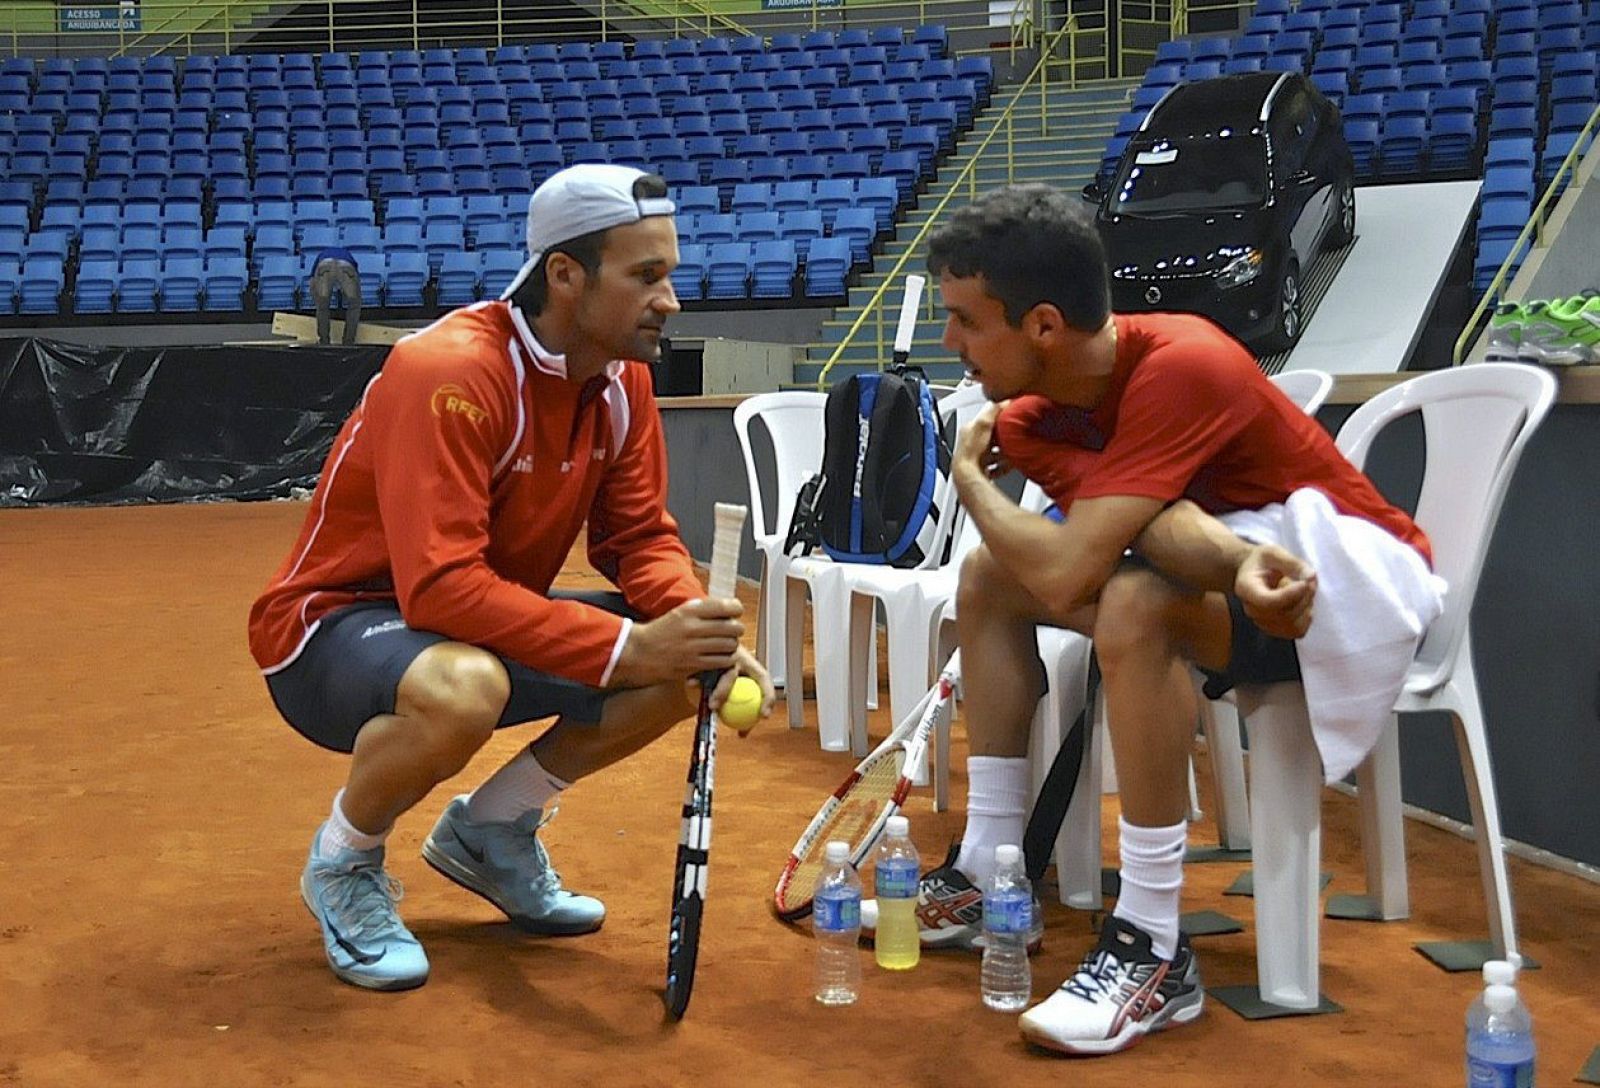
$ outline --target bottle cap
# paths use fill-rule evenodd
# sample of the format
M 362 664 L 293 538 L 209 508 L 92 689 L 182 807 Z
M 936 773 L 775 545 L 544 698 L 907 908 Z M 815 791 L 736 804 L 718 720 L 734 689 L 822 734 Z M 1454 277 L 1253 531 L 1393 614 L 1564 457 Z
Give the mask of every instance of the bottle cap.
M 902 815 L 896 815 L 888 818 L 886 828 L 887 833 L 890 837 L 903 838 L 908 836 L 909 830 L 909 819 Z
M 836 840 L 827 842 L 825 849 L 825 860 L 830 864 L 838 865 L 848 861 L 850 853 L 849 843 L 844 841 Z
M 1013 844 L 1006 844 L 995 847 L 995 859 L 997 866 L 1007 866 L 1017 864 L 1021 857 L 1020 847 Z
M 1513 963 L 1505 960 L 1487 960 L 1482 966 L 1482 977 L 1487 985 L 1512 985 L 1516 979 L 1517 969 Z
M 1492 1013 L 1504 1013 L 1510 1011 L 1517 1003 L 1517 997 L 1515 989 L 1509 985 L 1497 984 L 1492 984 L 1485 989 L 1484 996 L 1485 1007 Z

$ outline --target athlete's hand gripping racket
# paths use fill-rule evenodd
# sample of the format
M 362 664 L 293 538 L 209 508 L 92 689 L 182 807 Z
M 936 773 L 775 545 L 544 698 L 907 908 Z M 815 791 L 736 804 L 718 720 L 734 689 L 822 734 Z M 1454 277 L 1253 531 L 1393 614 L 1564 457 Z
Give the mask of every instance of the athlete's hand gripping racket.
M 673 1019 L 682 1019 L 692 992 L 706 888 L 716 745 L 716 721 L 709 702 L 721 674 L 710 671 L 701 674 L 698 712 L 682 814 L 682 827 L 677 851 L 664 1002 Z M 744 506 L 719 503 L 715 505 L 715 525 L 708 591 L 711 598 L 734 598 L 735 584 L 743 527 L 748 510 Z

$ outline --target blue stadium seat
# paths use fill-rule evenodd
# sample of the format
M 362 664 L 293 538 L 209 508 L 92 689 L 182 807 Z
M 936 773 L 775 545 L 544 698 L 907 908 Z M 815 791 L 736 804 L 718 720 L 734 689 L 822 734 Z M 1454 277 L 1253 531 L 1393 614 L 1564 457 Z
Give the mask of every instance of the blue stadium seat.
M 779 238 L 793 243 L 799 260 L 806 261 L 812 242 L 826 235 L 822 213 L 812 210 L 787 212 L 779 214 Z
M 1426 152 L 1428 135 L 1426 118 L 1415 116 L 1388 116 L 1381 129 L 1380 146 L 1381 173 L 1386 177 L 1410 177 L 1421 174 L 1423 158 Z
M 29 254 L 22 263 L 19 285 L 19 312 L 26 314 L 50 314 L 58 312 L 60 307 L 60 297 L 64 284 L 64 261 L 61 257 L 50 255 L 35 255 Z
M 1379 144 L 1379 121 L 1366 119 L 1356 120 L 1347 119 L 1344 123 L 1345 137 L 1353 158 L 1355 174 L 1358 179 L 1368 180 L 1376 176 Z
M 872 209 L 852 206 L 840 209 L 832 220 L 830 231 L 832 238 L 844 237 L 849 241 L 853 259 L 857 261 L 868 260 L 872 244 L 878 232 L 877 222 Z
M 430 278 L 431 272 L 427 257 L 420 252 L 402 252 L 385 254 L 387 265 L 384 298 L 387 306 L 422 306 L 424 299 L 423 291 Z M 364 257 L 361 265 L 365 269 L 369 264 Z
M 161 269 L 157 260 L 145 258 L 128 259 L 124 258 L 117 290 L 116 308 L 118 313 L 156 313 L 161 282 Z
M 671 274 L 674 291 L 679 299 L 692 301 L 704 298 L 705 267 L 707 256 L 707 246 L 697 243 L 688 243 L 679 246 L 680 261 Z
M 109 313 L 113 312 L 113 300 L 120 274 L 119 265 L 115 259 L 96 258 L 80 260 L 74 291 L 74 311 L 80 314 Z
M 201 309 L 200 300 L 204 276 L 203 262 L 197 257 L 170 257 L 162 263 L 159 283 L 161 311 L 169 313 L 186 312 L 197 312 Z
M 292 310 L 296 306 L 301 277 L 300 273 L 301 265 L 299 259 L 292 255 L 273 255 L 265 258 L 259 265 L 257 305 L 260 310 Z
M 886 229 L 892 222 L 899 200 L 898 191 L 892 178 L 865 178 L 857 181 L 855 187 L 856 196 L 858 203 L 872 210 L 881 229 Z
M 849 240 L 842 238 L 821 238 L 813 241 L 807 256 L 805 267 L 805 295 L 814 298 L 828 298 L 845 295 L 846 281 L 852 265 L 852 260 Z
M 1435 116 L 1431 123 L 1428 141 L 1428 169 L 1431 174 L 1443 173 L 1460 174 L 1471 170 L 1477 146 L 1477 131 L 1475 119 L 1465 114 L 1457 112 Z
M 479 297 L 482 255 L 474 251 L 462 251 L 446 254 L 437 277 L 438 301 L 441 305 L 455 306 L 471 303 Z
M 435 272 L 441 267 L 444 256 L 448 253 L 464 249 L 466 244 L 460 221 L 430 221 L 424 228 L 422 234 L 422 244 L 427 254 L 431 270 Z M 512 254 L 518 257 L 520 262 L 520 254 Z M 488 270 L 486 265 L 485 270 L 487 276 Z
M 747 243 L 735 242 L 710 244 L 706 260 L 707 282 L 706 297 L 712 299 L 731 299 L 748 297 L 748 286 L 751 273 L 751 248 Z
M 785 240 L 762 241 L 755 245 L 751 259 L 751 298 L 791 298 L 794 293 L 794 279 L 798 265 L 797 253 L 793 242 Z
M 12 257 L 0 257 L 0 314 L 14 314 L 17 308 L 19 289 L 22 275 L 20 262 Z

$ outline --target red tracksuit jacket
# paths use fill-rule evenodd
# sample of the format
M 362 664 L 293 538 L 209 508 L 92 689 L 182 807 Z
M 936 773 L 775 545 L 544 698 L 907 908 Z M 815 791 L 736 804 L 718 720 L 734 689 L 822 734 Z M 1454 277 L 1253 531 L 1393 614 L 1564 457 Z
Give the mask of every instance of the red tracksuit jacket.
M 408 625 L 488 649 L 536 669 L 596 686 L 607 684 L 632 623 L 592 606 L 545 597 L 586 521 L 590 563 L 619 587 L 632 607 L 650 619 L 705 594 L 666 505 L 666 453 L 648 368 L 642 363 L 618 361 L 583 386 L 567 380 L 564 358 L 540 347 L 520 311 L 505 302 L 484 302 L 453 312 L 431 326 L 399 341 L 335 440 L 295 546 L 251 610 L 248 633 L 252 656 L 268 675 L 292 663 L 326 613 L 359 600 L 395 600 Z

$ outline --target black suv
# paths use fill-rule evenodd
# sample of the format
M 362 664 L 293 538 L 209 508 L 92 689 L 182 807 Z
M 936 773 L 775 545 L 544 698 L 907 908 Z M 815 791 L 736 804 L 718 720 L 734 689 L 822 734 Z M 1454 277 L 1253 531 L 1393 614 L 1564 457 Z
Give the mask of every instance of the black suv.
M 1301 74 L 1260 71 L 1178 85 L 1156 104 L 1129 142 L 1108 187 L 1090 185 L 1085 195 L 1099 201 L 1098 221 L 1112 271 L 1113 307 L 1120 311 L 1175 310 L 1195 312 L 1211 318 L 1254 349 L 1268 353 L 1283 351 L 1297 343 L 1303 327 L 1302 274 L 1321 247 L 1338 248 L 1352 241 L 1355 226 L 1354 169 L 1338 109 Z

